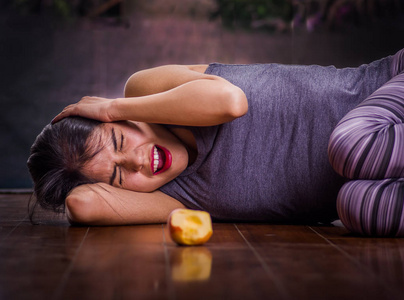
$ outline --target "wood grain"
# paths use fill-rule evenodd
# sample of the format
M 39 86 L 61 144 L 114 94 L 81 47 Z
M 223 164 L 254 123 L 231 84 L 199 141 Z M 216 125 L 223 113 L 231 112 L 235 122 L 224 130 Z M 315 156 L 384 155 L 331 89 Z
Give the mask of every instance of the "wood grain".
M 301 226 L 245 223 L 213 223 L 214 235 L 204 246 L 193 247 L 178 246 L 171 240 L 165 224 L 106 227 L 70 227 L 63 215 L 56 217 L 43 211 L 38 214 L 37 219 L 41 225 L 33 225 L 28 221 L 26 208 L 28 195 L 7 195 L 0 195 L 0 299 L 283 299 L 360 299 L 402 299 L 404 295 L 404 239 L 392 239 L 364 238 L 351 235 L 342 226 Z

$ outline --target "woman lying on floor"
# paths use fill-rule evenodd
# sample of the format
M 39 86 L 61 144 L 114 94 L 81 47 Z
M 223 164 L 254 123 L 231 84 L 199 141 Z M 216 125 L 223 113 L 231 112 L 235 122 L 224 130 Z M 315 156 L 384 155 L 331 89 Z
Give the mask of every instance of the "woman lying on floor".
M 111 99 L 85 96 L 80 102 L 67 106 L 40 134 L 32 147 L 28 165 L 35 184 L 35 197 L 42 207 L 65 212 L 71 222 L 94 225 L 129 224 L 165 222 L 172 209 L 184 207 L 209 211 L 214 220 L 235 221 L 259 221 L 275 223 L 303 223 L 330 222 L 338 218 L 352 231 L 367 235 L 404 236 L 404 159 L 400 151 L 404 148 L 404 49 L 396 54 L 357 68 L 343 68 L 312 66 L 289 66 L 276 64 L 230 65 L 164 66 L 138 72 L 130 77 L 125 87 L 125 98 Z

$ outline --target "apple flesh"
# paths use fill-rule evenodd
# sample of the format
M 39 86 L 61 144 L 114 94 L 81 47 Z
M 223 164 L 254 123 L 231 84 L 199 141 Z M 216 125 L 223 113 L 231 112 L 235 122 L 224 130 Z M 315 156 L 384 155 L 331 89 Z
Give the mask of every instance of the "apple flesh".
M 169 216 L 167 224 L 169 229 L 170 235 L 173 241 L 180 245 L 200 245 L 206 243 L 210 238 L 213 232 L 212 227 L 212 223 L 210 215 L 208 212 L 181 208 L 173 211 Z

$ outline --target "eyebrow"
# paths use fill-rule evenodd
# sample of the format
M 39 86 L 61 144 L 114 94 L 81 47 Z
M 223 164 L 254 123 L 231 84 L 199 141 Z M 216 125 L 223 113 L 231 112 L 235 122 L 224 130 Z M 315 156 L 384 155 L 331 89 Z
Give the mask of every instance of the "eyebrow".
M 117 142 L 114 128 L 111 128 L 111 133 L 112 141 L 114 146 L 114 150 L 116 153 L 117 149 Z M 110 178 L 109 184 L 112 185 L 116 177 L 117 170 L 117 166 L 115 164 L 113 172 Z

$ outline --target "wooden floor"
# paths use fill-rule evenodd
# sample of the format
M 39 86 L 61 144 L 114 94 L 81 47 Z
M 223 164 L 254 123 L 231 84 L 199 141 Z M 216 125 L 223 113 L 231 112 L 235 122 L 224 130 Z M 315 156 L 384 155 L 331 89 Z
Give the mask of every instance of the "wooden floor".
M 204 247 L 178 247 L 171 241 L 165 225 L 109 227 L 72 227 L 62 218 L 51 218 L 45 215 L 40 216 L 46 223 L 39 225 L 31 225 L 26 216 L 26 205 L 29 194 L 0 194 L 0 299 L 183 299 L 367 299 L 404 299 L 404 239 L 381 239 L 353 237 L 341 226 L 330 227 L 312 226 L 284 226 L 264 224 L 232 224 L 214 223 L 214 235 Z

